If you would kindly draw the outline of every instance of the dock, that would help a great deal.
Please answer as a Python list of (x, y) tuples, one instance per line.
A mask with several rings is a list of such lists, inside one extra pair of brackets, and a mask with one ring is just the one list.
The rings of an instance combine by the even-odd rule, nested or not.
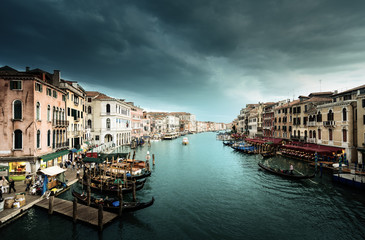
[[(98, 209), (87, 206), (81, 204), (77, 204), (77, 221), (78, 221), (98, 227)], [(68, 217), (73, 218), (73, 203), (74, 202), (58, 198), (54, 198), (53, 211), (57, 213)], [(112, 213), (103, 211), (103, 220), (102, 224), (103, 226), (109, 223), (119, 215)], [(49, 210), (49, 199), (43, 199), (43, 200), (35, 204), (36, 206)]]

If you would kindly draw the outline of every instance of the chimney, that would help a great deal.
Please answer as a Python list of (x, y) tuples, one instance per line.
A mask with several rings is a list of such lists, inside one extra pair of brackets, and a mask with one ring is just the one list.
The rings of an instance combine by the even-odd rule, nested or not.
[(29, 72), (30, 68), (29, 66), (26, 66), (26, 72)]
[(57, 86), (58, 86), (60, 82), (61, 77), (60, 74), (60, 70), (54, 70), (53, 77), (52, 76), (53, 84)]

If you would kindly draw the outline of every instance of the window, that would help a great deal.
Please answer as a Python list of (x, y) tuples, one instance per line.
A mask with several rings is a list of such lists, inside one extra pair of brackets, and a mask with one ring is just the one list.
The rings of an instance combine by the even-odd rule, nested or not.
[(92, 107), (90, 106), (88, 106), (88, 114), (91, 114), (92, 112)]
[(49, 88), (47, 88), (46, 93), (46, 95), (51, 96), (52, 96), (52, 90)]
[(88, 128), (92, 128), (92, 121), (90, 120), (87, 121), (87, 126)]
[(19, 130), (15, 130), (14, 133), (14, 149), (17, 150), (22, 149), (22, 131), (18, 129)]
[(35, 83), (35, 91), (42, 92), (42, 85), (39, 83)]
[(67, 113), (68, 111), (68, 116), (70, 116), (70, 108), (68, 106)]
[(19, 100), (15, 100), (13, 103), (13, 119), (16, 120), (21, 120), (22, 118), (22, 102)]
[(91, 98), (87, 98), (88, 103), (89, 102), (92, 102)]
[(332, 141), (333, 139), (333, 133), (332, 129), (329, 129), (329, 141)]
[(53, 97), (56, 98), (57, 98), (57, 91), (53, 90)]
[(66, 102), (66, 96), (64, 95), (62, 95), (62, 101)]
[(13, 80), (11, 81), (10, 82), (10, 89), (13, 90), (22, 90), (22, 81), (17, 80)]
[(109, 113), (110, 113), (110, 104), (107, 104), (106, 107), (106, 112)]
[(307, 105), (303, 106), (305, 107), (305, 114), (307, 111)]
[(41, 111), (40, 107), (40, 103), (38, 102), (37, 101), (36, 108), (36, 120), (40, 120), (41, 115), (40, 112)]
[(362, 99), (362, 107), (365, 108), (365, 99)]
[(38, 130), (37, 133), (37, 148), (40, 148), (41, 147), (40, 138), (40, 130)]
[(334, 115), (332, 110), (329, 110), (328, 114), (327, 115), (327, 121), (333, 121), (334, 119)]
[(83, 112), (81, 112), (81, 118), (83, 118)]
[(48, 105), (47, 110), (47, 121), (51, 121), (51, 109), (50, 105)]
[(345, 129), (342, 130), (343, 134), (343, 142), (347, 142), (347, 130)]
[(346, 108), (343, 108), (342, 113), (342, 115), (343, 121), (347, 121), (347, 113)]
[(321, 112), (318, 112), (317, 117), (317, 122), (322, 122), (322, 116)]
[(344, 100), (351, 100), (351, 95), (345, 95), (344, 98)]
[(316, 132), (317, 131), (313, 130), (313, 138), (316, 138)]
[(96, 135), (95, 138), (96, 141), (100, 140), (99, 139), (99, 135)]
[(313, 137), (312, 132), (310, 129), (309, 134), (309, 138), (312, 138)]
[(51, 132), (49, 129), (47, 132), (47, 146), (50, 147), (51, 145)]
[(110, 121), (109, 117), (106, 121), (106, 125), (107, 129), (110, 129)]
[(71, 94), (71, 101), (74, 101), (74, 96), (75, 95)]

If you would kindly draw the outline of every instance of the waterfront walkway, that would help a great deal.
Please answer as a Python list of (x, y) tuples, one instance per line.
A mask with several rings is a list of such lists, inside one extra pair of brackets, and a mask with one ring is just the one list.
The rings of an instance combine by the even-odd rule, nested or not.
[[(26, 188), (26, 184), (22, 181), (17, 181), (16, 183), (15, 181), (15, 186), (16, 192), (8, 193), (4, 193), (3, 196), (4, 199), (8, 197), (15, 197), (15, 195), (19, 193), (23, 193), (25, 194), (26, 204), (23, 206), (19, 208), (4, 209), (0, 214), (0, 227), (1, 227), (10, 222), (20, 217), (24, 214), (25, 214), (27, 210), (34, 206), (36, 204), (44, 199), (42, 196), (36, 195), (32, 195), (24, 191)], [(65, 172), (65, 176), (67, 180), (67, 185), (71, 185), (77, 182), (76, 175), (76, 170), (69, 169)]]

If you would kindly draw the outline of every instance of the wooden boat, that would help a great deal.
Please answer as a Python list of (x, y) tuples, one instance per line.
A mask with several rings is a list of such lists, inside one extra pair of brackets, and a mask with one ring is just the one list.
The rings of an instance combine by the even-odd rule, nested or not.
[[(104, 185), (113, 186), (118, 186), (118, 183), (115, 183), (117, 180), (118, 179), (107, 176), (101, 176), (97, 177), (91, 177), (91, 182), (97, 184), (101, 184), (102, 182), (104, 187)], [(141, 181), (136, 181), (136, 186), (140, 186), (141, 184), (145, 183), (147, 179), (145, 179)], [(132, 181), (128, 179), (126, 185), (132, 185)], [(124, 181), (123, 180), (123, 179), (119, 178), (118, 180)], [(123, 182), (122, 184), (124, 184)]]
[[(103, 204), (103, 210), (111, 212), (118, 213), (119, 211), (119, 200), (115, 199), (109, 199), (101, 201), (93, 197), (91, 197), (91, 201), (90, 206), (95, 208), (99, 208), (99, 204)], [(130, 212), (140, 210), (148, 207), (153, 205), (155, 199), (152, 197), (151, 201), (147, 202), (142, 202), (138, 201), (134, 202), (123, 202), (123, 212)], [(72, 195), (77, 198), (78, 202), (83, 203), (81, 204), (87, 205), (87, 194), (83, 195), (77, 192), (73, 191)]]
[(269, 158), (275, 156), (275, 153), (273, 152), (264, 152), (260, 154), (262, 155), (261, 156), (265, 159), (265, 158)]
[(266, 166), (261, 163), (258, 163), (259, 166), (263, 169), (274, 174), (279, 175), (283, 177), (294, 179), (305, 179), (312, 178), (316, 175), (315, 174), (311, 175), (302, 175), (290, 174), (290, 172), (286, 170), (282, 171), (281, 170), (277, 171), (277, 170), (270, 167)]
[[(110, 195), (117, 195), (119, 191), (118, 190), (118, 186), (115, 185), (111, 186), (105, 186), (101, 187), (101, 184), (99, 184), (91, 183), (90, 187), (92, 191), (97, 192), (101, 192)], [(128, 187), (122, 188), (122, 194), (131, 193), (133, 192), (133, 187), (132, 186)], [(136, 191), (141, 190), (144, 186), (145, 182), (142, 182), (142, 184), (138, 186), (136, 186)], [(81, 183), (82, 185), (87, 187), (87, 185), (86, 181), (82, 181)]]

